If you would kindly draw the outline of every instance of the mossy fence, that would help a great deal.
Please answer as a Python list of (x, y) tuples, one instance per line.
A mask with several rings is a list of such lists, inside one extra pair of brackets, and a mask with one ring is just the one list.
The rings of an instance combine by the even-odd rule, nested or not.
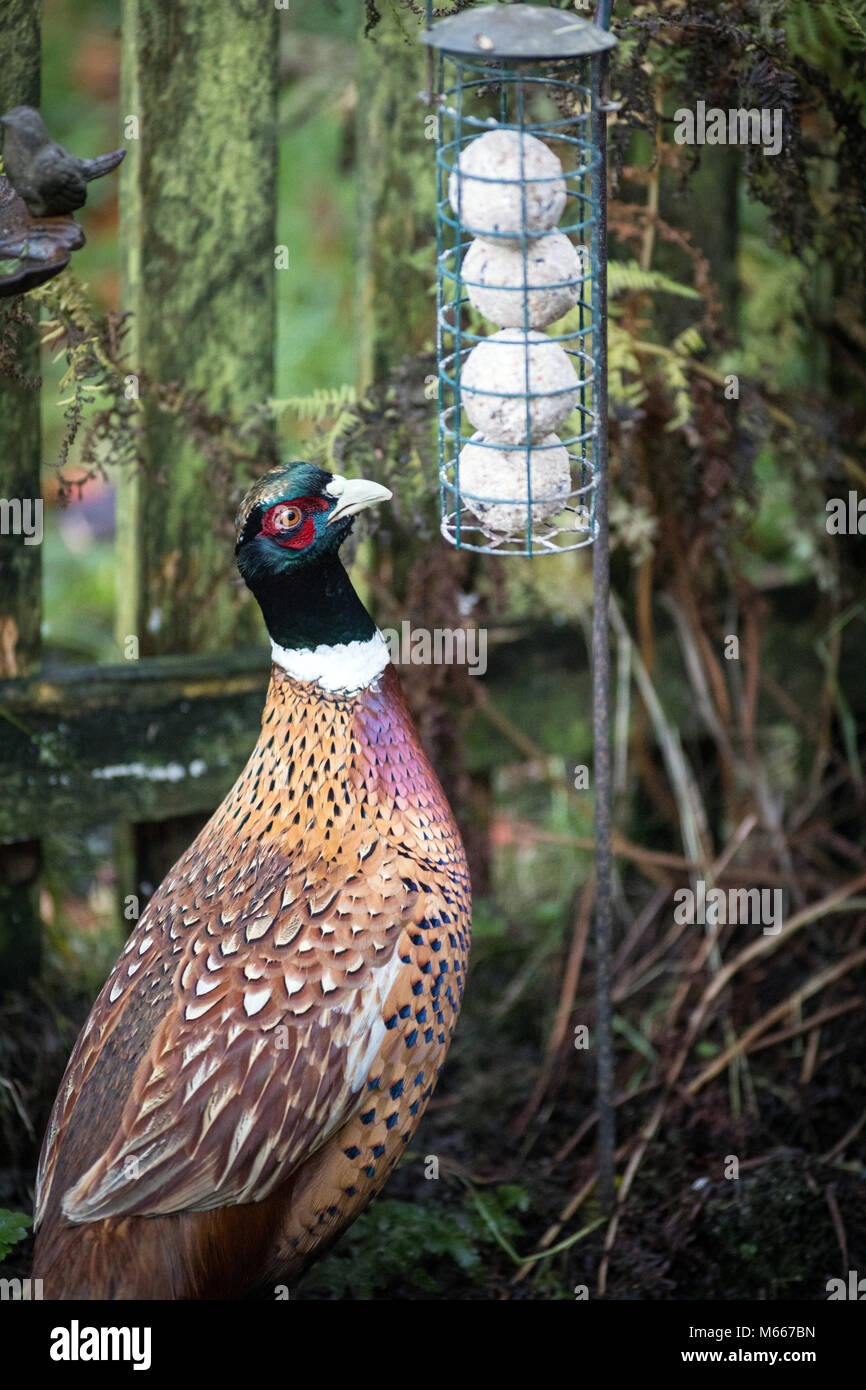
[[(264, 649), (236, 650), (252, 632), (226, 581), (226, 548), (219, 529), (227, 502), (209, 482), (206, 465), (177, 420), (143, 396), (142, 458), (119, 485), (116, 605), (117, 664), (47, 670), (41, 666), (41, 548), (13, 535), (0, 536), (0, 959), (0, 979), (9, 987), (38, 969), (41, 934), (39, 891), (43, 838), (113, 824), (120, 891), (140, 882), (157, 883), (198, 822), (216, 805), (241, 765), (259, 720), (268, 667)], [(145, 378), (202, 392), (210, 409), (237, 413), (274, 392), (278, 9), (259, 0), (123, 0), (121, 117), (139, 117), (139, 139), (129, 139), (120, 187), (122, 305), (132, 311), (130, 349)], [(40, 498), (40, 392), (3, 380), (0, 416), (0, 498)], [(4, 0), (0, 24), (0, 109), (40, 103), (41, 5), (34, 0)], [(26, 375), (38, 376), (38, 341), (35, 327), (19, 364)], [(138, 636), (142, 660), (123, 660), (124, 639)]]

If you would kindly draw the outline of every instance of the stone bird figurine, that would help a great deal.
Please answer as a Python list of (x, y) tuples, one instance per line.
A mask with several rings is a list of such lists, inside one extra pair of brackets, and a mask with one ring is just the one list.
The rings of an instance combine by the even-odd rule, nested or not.
[(39, 112), (27, 106), (18, 106), (0, 117), (0, 125), (4, 127), (3, 160), (7, 178), (24, 202), (33, 217), (53, 217), (72, 213), (85, 204), (88, 183), (109, 173), (124, 160), (126, 149), (120, 149), (89, 159), (75, 156), (51, 139)]
[(149, 901), (84, 1025), (61, 1084), (42, 1149), (38, 1175), (35, 1268), (47, 1299), (239, 1299), (296, 1279), (378, 1193), (419, 1123), (446, 1054), (462, 997), (470, 930), (470, 887), (463, 847), (444, 794), (418, 740), (384, 641), (350, 583), (338, 554), (358, 512), (391, 496), (382, 486), (294, 462), (272, 469), (248, 494), (238, 515), (236, 554), (241, 573), (260, 604), (272, 640), (273, 666), (259, 740), (232, 790)]

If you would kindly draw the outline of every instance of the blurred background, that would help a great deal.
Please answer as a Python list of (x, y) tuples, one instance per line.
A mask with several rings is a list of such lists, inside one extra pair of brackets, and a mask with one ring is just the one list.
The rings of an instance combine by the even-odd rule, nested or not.
[[(176, 414), (213, 469), (231, 603), (244, 613), (230, 646), (265, 645), (231, 572), (231, 515), (245, 481), (267, 463), (266, 431), (276, 431), (278, 453), (376, 477), (395, 488), (395, 508), (357, 546), (355, 574), (381, 627), (478, 625), (489, 633), (489, 669), (483, 679), (453, 667), (403, 669), (408, 696), (467, 840), (476, 897), (471, 983), (448, 1065), (414, 1145), (384, 1194), (302, 1286), (301, 1298), (573, 1298), (576, 1284), (613, 1298), (824, 1299), (826, 1279), (866, 1266), (866, 1055), (862, 1022), (866, 918), (862, 733), (865, 719), (863, 535), (829, 533), (827, 500), (866, 495), (864, 272), (866, 6), (801, 0), (727, 0), (714, 8), (616, 3), (610, 139), (611, 451), (616, 868), (614, 990), (621, 1218), (611, 1259), (599, 1260), (606, 1228), (594, 1195), (594, 1056), (575, 1044), (575, 1028), (594, 1021), (592, 798), (575, 771), (592, 763), (588, 637), (592, 598), (589, 554), (506, 561), (451, 552), (438, 537), (434, 410), (424, 385), (434, 371), (434, 145), (425, 139), (419, 5), (297, 0), (280, 15), (277, 244), (289, 248), (289, 269), (276, 272), (275, 376), (246, 415), (203, 422), (185, 401)], [(127, 441), (115, 417), (94, 441), (86, 427), (112, 398), (97, 387), (70, 444), (70, 314), (81, 298), (79, 326), (122, 312), (117, 177), (94, 183), (79, 218), (88, 236), (65, 275), (36, 295), (43, 321), (43, 669), (119, 662), (116, 503)], [(40, 905), (44, 931), (39, 979), (6, 991), (0, 1004), (0, 1207), (28, 1213), (39, 1142), (68, 1051), (124, 935), (122, 850), (115, 823), (44, 837)], [(88, 155), (121, 144), (121, 4), (98, 0), (44, 0), (41, 109), (53, 137)], [(778, 939), (727, 926), (714, 941), (674, 920), (674, 894), (699, 876), (731, 886), (782, 888), (787, 928)], [(782, 110), (784, 151), (676, 145), (673, 113), (702, 99), (710, 106)], [(439, 1157), (439, 1181), (424, 1179), (425, 1155)], [(221, 650), (194, 636), (176, 651)], [(8, 1261), (26, 1267), (26, 1239)]]

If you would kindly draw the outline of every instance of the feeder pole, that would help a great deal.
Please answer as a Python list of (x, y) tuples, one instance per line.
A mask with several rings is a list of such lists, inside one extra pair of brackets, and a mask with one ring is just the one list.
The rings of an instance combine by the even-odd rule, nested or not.
[[(611, 804), (609, 595), (610, 589), (608, 501), (607, 279), (606, 275), (607, 201), (606, 113), (609, 57), (605, 50), (593, 66), (593, 144), (598, 153), (594, 194), (597, 211), (593, 232), (593, 275), (598, 343), (594, 345), (598, 376), (596, 387), (596, 453), (595, 534), (593, 560), (592, 688), (593, 692), (595, 861), (596, 869), (596, 1044), (598, 1123), (598, 1195), (603, 1210), (610, 1213), (615, 1201), (614, 1172), (615, 1146), (614, 1063), (612, 1029)], [(599, 19), (607, 27), (610, 5), (601, 5)]]
[[(598, 1194), (603, 1210), (611, 1212), (615, 1199), (614, 1057), (612, 1035), (611, 811), (608, 478), (606, 123), (608, 109), (608, 50), (617, 44), (608, 31), (612, 0), (600, 0), (595, 24), (544, 5), (496, 4), (451, 14), (427, 29), (421, 39), (448, 57), (457, 69), (453, 87), (442, 89), (440, 61), (440, 95), (451, 99), (439, 109), (454, 122), (450, 139), (440, 132), (437, 144), (438, 191), (437, 200), (437, 360), (439, 372), (440, 478), (442, 489), (442, 533), (452, 545), (482, 553), (532, 555), (593, 545), (594, 596), (591, 650), (593, 694), (597, 999), (595, 1033), (598, 1123)], [(485, 64), (496, 62), (494, 76), (505, 92), (510, 85), (519, 93), (515, 124), (507, 122), (505, 97), (499, 118), (510, 128), (524, 130), (522, 67), (548, 61), (562, 62), (579, 60), (581, 103), (589, 91), (589, 142), (579, 136), (564, 136), (591, 161), (569, 175), (579, 175), (577, 226), (563, 229), (584, 232), (589, 220), (592, 298), (592, 411), (586, 409), (584, 391), (589, 381), (580, 381), (580, 433), (566, 445), (579, 445), (581, 454), (569, 457), (580, 465), (581, 488), (570, 496), (586, 498), (591, 491), (591, 515), (584, 524), (585, 503), (571, 508), (580, 520), (554, 533), (570, 543), (555, 547), (542, 529), (533, 536), (531, 468), (529, 462), (530, 421), (526, 423), (528, 515), (525, 538), (509, 549), (470, 519), (466, 526), (461, 498), (459, 460), (462, 443), (460, 370), (466, 343), (489, 341), (463, 329), (461, 322), (463, 230), (460, 206), (448, 210), (450, 184), (469, 130), (487, 131), (497, 117), (466, 112), (467, 95), (484, 86)], [(586, 366), (584, 306), (581, 300), (579, 331), (553, 341), (581, 340), (572, 353)], [(561, 123), (530, 122), (532, 133), (557, 132)], [(591, 437), (591, 484), (586, 484), (586, 441)], [(452, 228), (454, 245), (443, 248), (442, 225)], [(443, 283), (454, 285), (445, 296), (452, 318), (443, 313)], [(591, 197), (586, 200), (584, 174), (591, 176)], [(528, 380), (525, 393), (490, 392), (494, 395), (530, 396)], [(527, 275), (524, 203), (524, 284)], [(583, 221), (588, 201), (593, 216)], [(443, 346), (449, 335), (454, 347)]]

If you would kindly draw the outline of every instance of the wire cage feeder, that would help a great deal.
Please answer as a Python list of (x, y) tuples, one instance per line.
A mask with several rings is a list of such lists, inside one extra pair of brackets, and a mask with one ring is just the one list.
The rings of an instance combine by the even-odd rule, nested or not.
[(456, 547), (486, 553), (532, 556), (578, 549), (593, 543), (598, 533), (598, 481), (606, 462), (606, 298), (603, 291), (606, 263), (604, 124), (601, 61), (617, 40), (603, 28), (562, 10), (526, 4), (493, 4), (440, 19), (421, 35), (436, 56), (433, 99), (437, 113), (437, 356), (439, 399), (439, 470), (443, 537)]

